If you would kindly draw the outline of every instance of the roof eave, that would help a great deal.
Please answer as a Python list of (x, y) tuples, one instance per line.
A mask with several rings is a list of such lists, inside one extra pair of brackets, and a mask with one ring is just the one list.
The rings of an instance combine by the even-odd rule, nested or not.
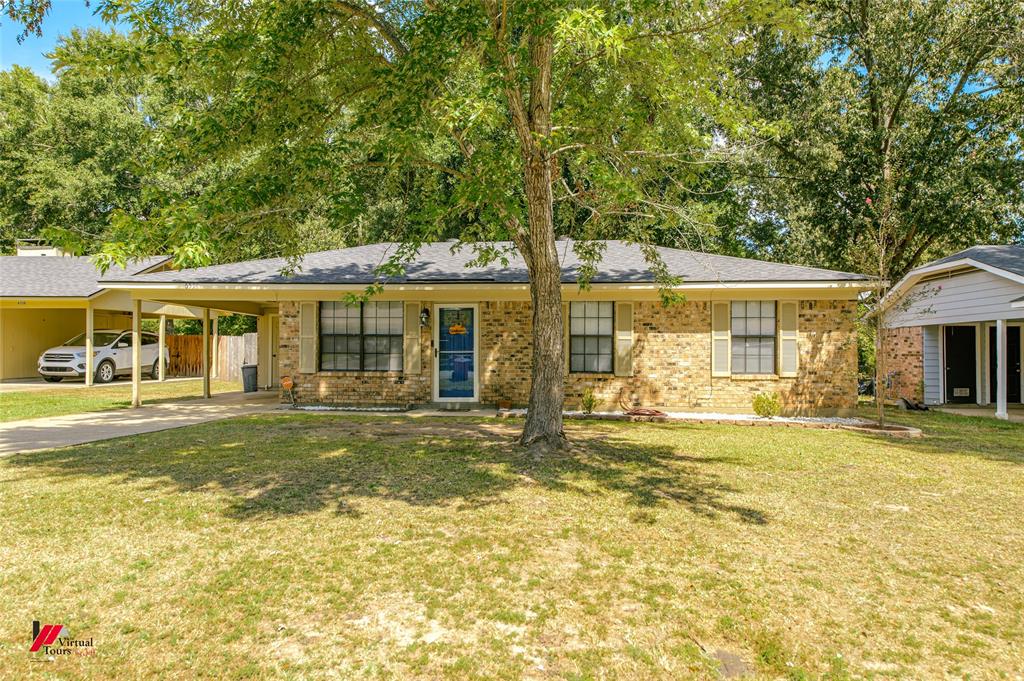
[(153, 272), (156, 268), (161, 266), (172, 260), (172, 256), (157, 256), (159, 259), (142, 270), (130, 276), (136, 276)]
[[(104, 287), (112, 289), (151, 290), (266, 290), (270, 291), (327, 289), (336, 290), (362, 290), (375, 282), (349, 283), (298, 283), (196, 282), (149, 282), (123, 280), (103, 282)], [(700, 289), (817, 289), (825, 288), (870, 289), (877, 286), (872, 280), (787, 280), (769, 281), (759, 280), (716, 282), (687, 282), (670, 287), (675, 290)], [(527, 282), (471, 282), (413, 282), (383, 283), (384, 287), (394, 290), (429, 290), (462, 289), (472, 287), (505, 290), (520, 290), (530, 288)], [(655, 282), (595, 282), (590, 285), (590, 289), (616, 290), (656, 290), (664, 288)], [(562, 286), (575, 286), (576, 282), (563, 282)]]
[(89, 294), (75, 295), (63, 294), (59, 295), (13, 294), (0, 294), (0, 300), (57, 300), (76, 299), (87, 300), (103, 293), (105, 289), (101, 289)]

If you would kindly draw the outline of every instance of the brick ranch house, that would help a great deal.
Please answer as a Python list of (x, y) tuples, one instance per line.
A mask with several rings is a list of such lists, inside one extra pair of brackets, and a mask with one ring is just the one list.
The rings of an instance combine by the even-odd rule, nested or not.
[[(260, 385), (277, 388), (280, 377), (292, 377), (298, 402), (353, 405), (492, 404), (505, 400), (525, 406), (530, 386), (532, 316), (526, 266), (514, 250), (502, 261), (479, 267), (473, 247), (444, 242), (424, 245), (403, 276), (384, 280), (383, 291), (364, 303), (346, 304), (345, 294), (358, 294), (377, 279), (376, 268), (395, 252), (396, 244), (385, 243), (307, 254), (291, 276), (284, 259), (269, 259), (134, 276), (105, 282), (108, 287), (129, 289), (135, 298), (188, 304), (257, 315), (261, 346)], [(563, 262), (567, 405), (576, 405), (589, 388), (606, 408), (627, 404), (714, 411), (750, 411), (753, 395), (767, 391), (779, 392), (788, 413), (838, 413), (856, 406), (856, 299), (870, 284), (862, 275), (665, 248), (658, 249), (670, 273), (682, 279), (678, 289), (686, 301), (663, 307), (655, 280), (638, 246), (618, 241), (603, 242), (604, 254), (587, 291), (576, 283), (579, 264), (569, 240), (557, 243)]]
[(985, 245), (970, 248), (914, 269), (894, 286), (883, 302), (886, 315), (883, 345), (894, 396), (909, 397), (930, 405), (957, 404), (995, 405), (997, 417), (1008, 418), (1008, 407), (1022, 402), (1024, 379), (1021, 368), (1024, 362), (1024, 247), (1004, 245)]

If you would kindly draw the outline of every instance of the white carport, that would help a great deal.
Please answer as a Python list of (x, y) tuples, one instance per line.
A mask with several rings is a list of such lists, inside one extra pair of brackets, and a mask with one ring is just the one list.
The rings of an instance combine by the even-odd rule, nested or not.
[(132, 406), (140, 406), (142, 402), (141, 387), (142, 370), (139, 350), (141, 346), (141, 319), (146, 305), (185, 307), (198, 310), (202, 321), (202, 382), (203, 398), (211, 397), (210, 384), (214, 363), (211, 331), (215, 326), (216, 315), (221, 313), (254, 316), (257, 321), (257, 384), (266, 389), (275, 387), (278, 380), (276, 359), (278, 335), (274, 332), (277, 324), (278, 310), (276, 301), (264, 300), (265, 292), (254, 295), (250, 292), (232, 295), (226, 292), (222, 297), (212, 298), (209, 291), (198, 291), (182, 285), (157, 284), (123, 278), (120, 282), (103, 280), (103, 285), (111, 290), (130, 296), (133, 305), (132, 324), (133, 354), (132, 379)]
[(977, 246), (910, 271), (892, 290), (883, 302), (886, 328), (921, 327), (923, 334), (922, 360), (925, 403), (935, 405), (965, 403), (995, 406), (995, 416), (1008, 419), (1008, 405), (1021, 402), (1024, 395), (1024, 293), (1024, 246)]
[[(23, 247), (19, 245), (18, 256), (0, 256), (0, 379), (25, 378), (36, 375), (36, 361), (41, 352), (86, 331), (86, 357), (92, 357), (93, 332), (98, 328), (123, 328), (134, 309), (132, 297), (127, 292), (108, 290), (100, 284), (101, 274), (89, 257), (68, 256), (53, 248)], [(142, 305), (140, 315), (160, 319), (160, 357), (166, 340), (164, 330), (167, 318), (196, 318), (200, 312), (185, 306), (147, 302)], [(121, 276), (160, 271), (169, 267), (170, 258), (156, 257), (128, 263), (125, 268), (116, 267), (107, 272), (108, 276)], [(85, 385), (93, 384), (93, 371), (84, 371)], [(164, 365), (160, 364), (160, 379), (164, 379)]]

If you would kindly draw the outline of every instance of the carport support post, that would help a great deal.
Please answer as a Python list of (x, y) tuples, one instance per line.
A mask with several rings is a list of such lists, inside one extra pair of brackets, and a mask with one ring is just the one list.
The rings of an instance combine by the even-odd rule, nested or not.
[(210, 312), (209, 308), (203, 308), (202, 333), (202, 363), (203, 395), (204, 398), (210, 398)]
[(1007, 395), (1007, 342), (1006, 319), (998, 319), (996, 327), (996, 361), (997, 395), (996, 415), (998, 419), (1008, 420)]
[(164, 359), (166, 348), (166, 315), (159, 315), (158, 347), (158, 379), (161, 383), (166, 380), (166, 365)]
[(139, 299), (133, 299), (132, 304), (132, 325), (131, 329), (132, 347), (132, 407), (141, 407), (141, 329), (142, 301)]
[(94, 375), (94, 311), (91, 300), (86, 305), (85, 344), (85, 385), (88, 387), (93, 385)]

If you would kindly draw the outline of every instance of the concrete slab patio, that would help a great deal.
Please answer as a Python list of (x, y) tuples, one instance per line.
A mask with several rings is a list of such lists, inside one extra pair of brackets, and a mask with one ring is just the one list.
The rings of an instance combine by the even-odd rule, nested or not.
[(0, 457), (20, 453), (70, 446), (114, 438), (159, 431), (223, 419), (276, 410), (281, 406), (276, 392), (264, 392), (253, 394), (234, 392), (217, 395), (207, 400), (191, 399), (145, 406), (135, 409), (121, 409), (7, 422), (0, 424)]
[[(970, 416), (995, 418), (995, 407), (991, 405), (944, 405), (940, 407), (932, 407), (937, 411), (963, 416)], [(1024, 423), (1024, 405), (1014, 405), (1008, 405), (1008, 420), (1012, 422)]]

